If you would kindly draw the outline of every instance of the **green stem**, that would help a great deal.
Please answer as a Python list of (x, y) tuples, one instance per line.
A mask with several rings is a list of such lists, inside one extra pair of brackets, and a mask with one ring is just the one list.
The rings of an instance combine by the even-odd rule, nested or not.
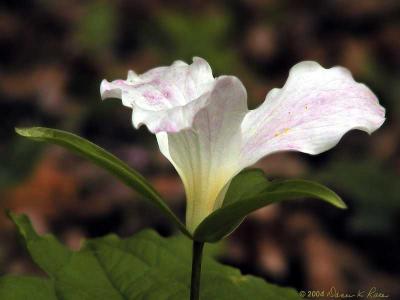
[(200, 290), (200, 289), (201, 267), (203, 250), (204, 243), (202, 242), (193, 241), (192, 262), (191, 286), (190, 291), (190, 300), (199, 300)]

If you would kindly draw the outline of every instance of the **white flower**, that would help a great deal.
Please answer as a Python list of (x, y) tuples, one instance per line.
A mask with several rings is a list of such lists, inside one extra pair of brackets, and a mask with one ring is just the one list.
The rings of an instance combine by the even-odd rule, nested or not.
[(383, 124), (385, 111), (369, 88), (362, 84), (355, 82), (351, 74), (347, 69), (340, 67), (325, 69), (315, 62), (308, 61), (299, 63), (290, 70), (289, 76), (283, 88), (270, 90), (263, 104), (256, 109), (248, 111), (246, 90), (239, 79), (233, 76), (221, 76), (214, 79), (210, 66), (204, 59), (194, 58), (191, 66), (179, 60), (168, 67), (157, 67), (139, 76), (130, 70), (127, 80), (103, 81), (100, 88), (102, 99), (113, 97), (122, 99), (123, 104), (133, 109), (132, 121), (135, 127), (145, 124), (151, 132), (155, 133), (161, 151), (173, 164), (183, 181), (187, 197), (186, 223), (189, 230), (193, 232), (200, 222), (212, 212), (220, 207), (232, 178), (244, 168), (253, 164), (266, 155), (280, 151), (298, 151), (310, 154), (318, 154), (335, 146), (346, 132), (353, 129), (358, 129), (371, 133)]

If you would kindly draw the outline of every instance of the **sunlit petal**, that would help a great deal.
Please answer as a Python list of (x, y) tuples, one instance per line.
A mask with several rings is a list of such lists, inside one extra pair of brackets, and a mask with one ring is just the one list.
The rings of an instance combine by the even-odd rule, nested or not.
[(344, 134), (353, 129), (359, 129), (371, 133), (384, 123), (385, 109), (379, 105), (377, 98), (365, 85), (355, 82), (348, 70), (340, 67), (325, 69), (315, 62), (303, 62), (296, 65), (291, 69), (287, 82), (282, 89), (274, 89), (269, 92), (264, 103), (252, 112), (247, 109), (247, 92), (238, 78), (231, 76), (213, 77), (211, 69), (207, 62), (200, 58), (194, 58), (191, 66), (179, 60), (168, 67), (158, 67), (139, 75), (130, 70), (127, 80), (103, 81), (100, 88), (102, 98), (121, 98), (124, 105), (133, 109), (132, 120), (135, 127), (145, 124), (152, 133), (156, 133), (157, 139), (161, 152), (171, 161), (184, 183), (187, 199), (186, 222), (189, 230), (193, 232), (199, 223), (206, 217), (221, 206), (232, 178), (244, 168), (251, 165), (264, 156), (279, 151), (298, 151), (311, 154), (317, 154), (327, 150), (336, 145)]
[(264, 156), (279, 151), (298, 151), (310, 154), (317, 154), (327, 150), (336, 145), (344, 134), (350, 130), (357, 129), (371, 133), (380, 127), (384, 121), (385, 109), (380, 106), (376, 97), (366, 85), (355, 82), (348, 69), (340, 67), (325, 69), (315, 62), (302, 62), (292, 67), (287, 81), (282, 89), (273, 89), (267, 96), (265, 101), (261, 106), (247, 114), (242, 125), (243, 142), (241, 152), (241, 158), (243, 166), (251, 165)]
[(193, 231), (202, 220), (213, 211), (221, 206), (228, 184), (233, 176), (241, 169), (238, 158), (240, 154), (241, 136), (240, 125), (247, 110), (246, 97), (246, 92), (242, 84), (236, 77), (224, 76), (217, 79), (214, 89), (207, 95), (203, 96), (208, 103), (196, 115), (191, 128), (175, 133), (157, 133), (157, 139), (162, 153), (172, 162), (183, 181), (187, 198), (187, 204), (186, 217), (188, 229)]
[(175, 132), (190, 127), (193, 118), (195, 114), (201, 107), (201, 101), (192, 102), (212, 89), (215, 81), (213, 77), (211, 69), (207, 62), (203, 59), (195, 57), (192, 64), (188, 65), (181, 61), (177, 61), (168, 67), (159, 67), (150, 70), (141, 75), (137, 75), (133, 71), (129, 71), (127, 80), (115, 80), (111, 82), (103, 80), (100, 87), (100, 92), (103, 99), (110, 98), (120, 98), (125, 106), (133, 108), (133, 122), (136, 128), (143, 124), (147, 125), (148, 129), (154, 133), (162, 131)]

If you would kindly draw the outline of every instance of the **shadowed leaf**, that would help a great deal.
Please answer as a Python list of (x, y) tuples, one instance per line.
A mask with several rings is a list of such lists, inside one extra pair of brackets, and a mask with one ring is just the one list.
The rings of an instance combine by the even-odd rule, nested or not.
[(194, 239), (199, 241), (212, 242), (218, 241), (233, 231), (242, 221), (247, 215), (258, 209), (277, 202), (288, 200), (303, 198), (313, 198), (325, 201), (339, 208), (346, 208), (345, 204), (337, 194), (328, 188), (316, 182), (304, 180), (288, 180), (268, 182), (262, 171), (248, 170), (239, 174), (232, 182), (232, 187), (229, 188), (222, 207), (211, 214), (196, 228), (194, 235)]
[[(86, 241), (81, 250), (77, 252), (73, 252), (62, 245), (51, 235), (39, 236), (34, 230), (28, 218), (22, 215), (9, 214), (25, 241), (29, 252), (36, 264), (44, 270), (51, 278), (47, 281), (40, 281), (34, 285), (45, 284), (50, 296), (42, 300), (54, 299), (61, 300), (118, 300), (151, 299), (158, 300), (163, 299), (178, 300), (189, 299), (191, 255), (191, 241), (182, 235), (169, 238), (163, 238), (153, 231), (149, 230), (143, 231), (130, 238), (121, 239), (114, 235)], [(249, 299), (256, 300), (272, 299), (277, 300), (299, 300), (296, 290), (284, 288), (267, 283), (262, 279), (251, 276), (243, 276), (239, 270), (220, 264), (206, 253), (204, 257), (201, 287), (201, 300), (245, 300)], [(0, 281), (0, 293), (6, 294), (10, 290), (15, 291), (26, 288), (26, 281), (15, 279), (12, 285), (4, 285), (1, 289), (1, 281), (8, 281), (3, 277)], [(19, 296), (4, 300), (25, 300), (23, 293)], [(52, 285), (57, 293), (57, 297), (50, 298)]]

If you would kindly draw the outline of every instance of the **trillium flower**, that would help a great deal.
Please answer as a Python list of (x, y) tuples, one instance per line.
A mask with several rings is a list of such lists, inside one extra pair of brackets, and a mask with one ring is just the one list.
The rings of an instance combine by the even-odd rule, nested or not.
[(226, 192), (233, 177), (243, 169), (253, 164), (266, 155), (281, 151), (298, 151), (314, 155), (325, 151), (336, 145), (344, 134), (353, 129), (363, 130), (370, 134), (381, 126), (385, 119), (385, 111), (371, 90), (363, 84), (357, 83), (347, 69), (340, 67), (325, 69), (315, 62), (307, 61), (299, 63), (290, 70), (289, 76), (283, 88), (272, 89), (267, 95), (264, 103), (254, 110), (248, 110), (246, 90), (240, 80), (233, 76), (222, 76), (214, 78), (209, 64), (203, 59), (195, 57), (191, 66), (179, 60), (168, 66), (154, 68), (140, 75), (129, 71), (127, 80), (103, 81), (100, 88), (102, 98), (120, 98), (125, 106), (132, 108), (133, 112), (132, 117), (133, 125), (137, 128), (143, 124), (156, 135), (159, 147), (164, 156), (172, 163), (183, 181), (187, 198), (186, 223), (189, 231), (193, 232), (203, 219), (221, 206)]

